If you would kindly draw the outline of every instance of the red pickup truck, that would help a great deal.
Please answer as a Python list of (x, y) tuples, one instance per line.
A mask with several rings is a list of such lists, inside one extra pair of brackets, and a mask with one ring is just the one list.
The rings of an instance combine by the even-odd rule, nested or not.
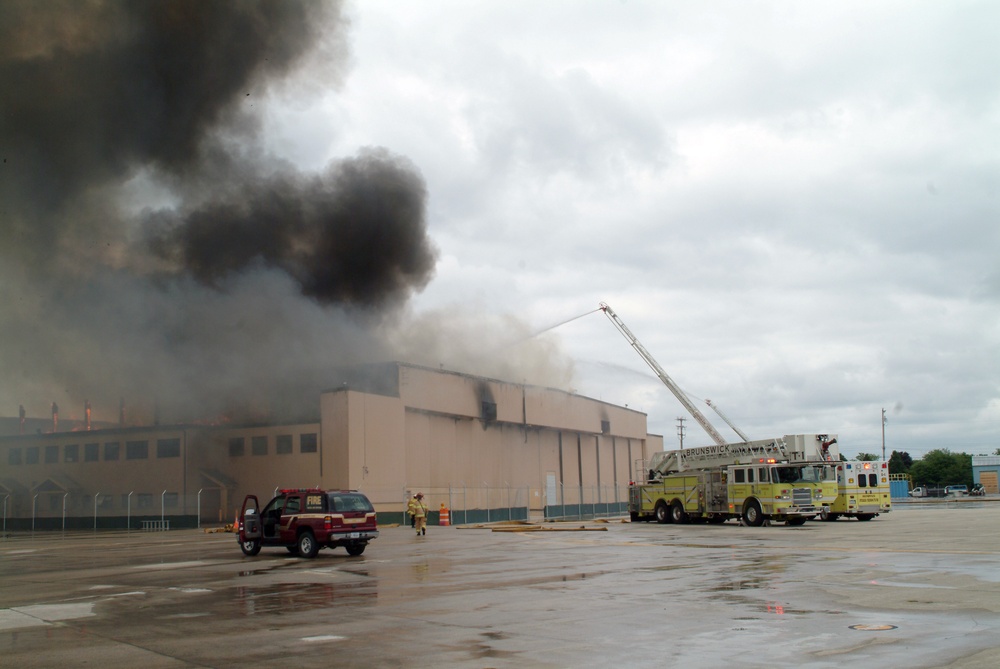
[(238, 523), (238, 541), (244, 554), (255, 557), (263, 546), (280, 546), (301, 557), (314, 558), (321, 548), (345, 547), (350, 556), (362, 555), (369, 541), (378, 537), (376, 512), (368, 498), (359, 491), (308, 489), (288, 489), (280, 491), (262, 510), (256, 495), (247, 495), (242, 506)]

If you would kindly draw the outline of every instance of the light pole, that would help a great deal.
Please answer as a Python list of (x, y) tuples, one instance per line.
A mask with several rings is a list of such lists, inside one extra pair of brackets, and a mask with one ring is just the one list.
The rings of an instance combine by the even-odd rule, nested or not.
[(885, 445), (885, 425), (887, 421), (886, 411), (883, 407), (881, 411), (882, 421), (882, 460), (885, 461), (886, 459), (885, 454), (886, 450)]

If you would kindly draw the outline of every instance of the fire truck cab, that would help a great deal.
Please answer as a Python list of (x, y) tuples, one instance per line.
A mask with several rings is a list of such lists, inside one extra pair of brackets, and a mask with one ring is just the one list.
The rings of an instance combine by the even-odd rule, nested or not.
[(314, 558), (321, 548), (345, 547), (350, 556), (362, 555), (369, 541), (378, 537), (376, 512), (367, 497), (359, 491), (308, 489), (284, 489), (261, 509), (257, 496), (248, 494), (243, 503), (238, 522), (238, 543), (246, 556), (255, 556), (263, 546), (280, 546), (301, 557)]

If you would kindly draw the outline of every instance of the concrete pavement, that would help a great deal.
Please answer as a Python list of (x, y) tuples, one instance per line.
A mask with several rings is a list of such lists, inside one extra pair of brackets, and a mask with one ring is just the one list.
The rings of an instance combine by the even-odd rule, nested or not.
[(968, 503), (897, 505), (892, 514), (869, 521), (810, 522), (803, 526), (665, 525), (619, 522), (562, 524), (563, 529), (583, 525), (605, 531), (514, 532), (433, 527), (420, 539), (407, 527), (387, 527), (362, 557), (348, 557), (343, 549), (325, 550), (314, 560), (296, 558), (279, 549), (265, 549), (256, 558), (243, 557), (233, 535), (188, 530), (153, 533), (41, 533), (0, 538), (0, 653), (4, 666), (30, 667), (77, 666), (165, 668), (254, 666), (339, 667), (830, 667), (950, 667), (969, 669), (1000, 666), (1000, 505)]

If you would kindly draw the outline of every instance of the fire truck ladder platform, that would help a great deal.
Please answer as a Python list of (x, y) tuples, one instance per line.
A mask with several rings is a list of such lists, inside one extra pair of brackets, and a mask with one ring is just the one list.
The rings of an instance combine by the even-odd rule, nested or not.
[(782, 440), (770, 439), (719, 445), (712, 445), (664, 452), (655, 454), (649, 464), (650, 473), (662, 475), (693, 469), (700, 469), (733, 464), (746, 464), (763, 458), (784, 461), (789, 459), (789, 454)]

